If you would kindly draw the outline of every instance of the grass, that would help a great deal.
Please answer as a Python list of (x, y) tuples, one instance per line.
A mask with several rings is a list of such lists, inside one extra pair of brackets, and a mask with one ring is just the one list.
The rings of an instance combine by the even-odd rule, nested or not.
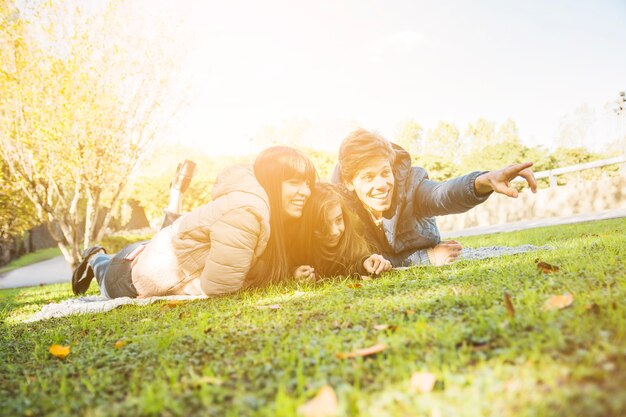
[(10, 262), (4, 266), (0, 268), (0, 274), (8, 272), (18, 268), (26, 266), (32, 264), (50, 259), (55, 257), (61, 255), (61, 251), (57, 246), (52, 248), (48, 248), (40, 249), (30, 253), (24, 255)]
[[(312, 286), (293, 284), (226, 297), (189, 302), (173, 307), (164, 304), (142, 307), (126, 306), (104, 314), (77, 316), (26, 324), (20, 321), (49, 302), (70, 297), (69, 284), (0, 291), (0, 399), (4, 415), (167, 416), (291, 416), (325, 384), (331, 384), (340, 400), (339, 416), (617, 416), (626, 415), (626, 256), (626, 220), (613, 220), (459, 239), (465, 246), (548, 244), (555, 249), (480, 261), (463, 261), (444, 268), (415, 268), (351, 286), (355, 281), (335, 280)], [(432, 393), (412, 393), (409, 382), (413, 372), (431, 371), (438, 378)], [(386, 351), (366, 358), (338, 359), (335, 354), (380, 343), (387, 345)], [(575, 296), (571, 307), (555, 311), (541, 311), (549, 296), (566, 292)], [(71, 354), (63, 361), (47, 352), (54, 342), (71, 346)], [(561, 268), (560, 273), (544, 274), (536, 268), (535, 257)], [(516, 316), (509, 316), (502, 300), (505, 290), (511, 296)], [(113, 348), (118, 339), (128, 343), (120, 349)], [(398, 326), (376, 331), (377, 324)], [(280, 309), (258, 308), (279, 303)]]

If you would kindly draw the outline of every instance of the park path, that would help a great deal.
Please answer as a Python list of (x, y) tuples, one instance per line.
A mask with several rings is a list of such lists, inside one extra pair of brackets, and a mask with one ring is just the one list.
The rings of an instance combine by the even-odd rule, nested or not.
[(71, 269), (69, 265), (65, 260), (63, 256), (58, 256), (48, 260), (39, 262), (20, 268), (11, 271), (4, 274), (0, 275), (0, 289), (24, 287), (49, 284), (67, 282), (71, 282)]
[[(71, 280), (71, 270), (62, 255), (51, 259), (13, 270), (0, 276), (0, 289), (24, 287), (66, 282), (69, 284)], [(441, 232), (443, 238), (469, 236), (514, 231), (547, 226), (566, 224), (605, 219), (626, 217), (626, 208), (607, 210), (589, 214), (583, 214), (546, 219), (515, 222), (509, 224), (470, 228), (458, 231)]]

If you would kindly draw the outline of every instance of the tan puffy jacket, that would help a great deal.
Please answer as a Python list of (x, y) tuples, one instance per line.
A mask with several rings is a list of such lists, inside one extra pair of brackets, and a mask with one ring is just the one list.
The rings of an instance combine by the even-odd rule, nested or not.
[(265, 249), (270, 233), (270, 209), (267, 195), (254, 176), (252, 166), (238, 166), (228, 169), (219, 176), (213, 190), (213, 200), (176, 220), (173, 224), (159, 231), (135, 260), (132, 270), (132, 280), (140, 297), (148, 296), (190, 294), (195, 295), (220, 295), (230, 293), (242, 288), (246, 274)]

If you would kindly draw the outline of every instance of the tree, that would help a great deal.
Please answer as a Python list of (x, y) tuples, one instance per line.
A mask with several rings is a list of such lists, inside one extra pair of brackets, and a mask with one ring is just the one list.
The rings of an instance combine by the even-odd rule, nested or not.
[(483, 118), (479, 118), (475, 123), (469, 123), (464, 134), (467, 142), (466, 153), (471, 153), (479, 151), (483, 147), (493, 144), (495, 141), (495, 123), (487, 120)]
[(6, 249), (14, 247), (14, 242), (19, 241), (21, 236), (28, 230), (37, 225), (38, 221), (37, 214), (32, 203), (24, 194), (9, 178), (8, 168), (4, 162), (0, 160), (0, 189), (3, 191), (0, 194), (0, 266), (10, 260), (10, 251)]
[(411, 155), (417, 155), (424, 152), (422, 140), (423, 129), (421, 125), (413, 120), (410, 120), (403, 123), (398, 130), (394, 142), (406, 149)]
[(78, 4), (69, 0), (48, 2), (16, 2), (0, 0), (0, 156), (8, 168), (12, 180), (34, 205), (40, 222), (45, 223), (69, 263), (75, 267), (80, 260), (80, 250), (102, 239), (115, 207), (120, 203), (132, 172), (157, 138), (157, 133), (173, 113), (174, 108), (166, 104), (178, 102), (168, 95), (174, 69), (174, 59), (163, 49), (163, 38), (150, 38), (151, 31), (145, 26), (155, 23), (141, 14), (134, 18), (132, 13), (139, 13), (128, 0), (112, 0), (103, 7), (89, 2)]
[(459, 174), (458, 163), (460, 143), (459, 131), (455, 124), (444, 121), (440, 121), (433, 130), (428, 130), (422, 142), (422, 150), (415, 157), (416, 162), (427, 170), (431, 178), (437, 180), (446, 180)]
[(557, 143), (561, 147), (568, 147), (572, 148), (589, 147), (590, 143), (588, 139), (596, 122), (597, 118), (595, 110), (587, 105), (582, 105), (573, 112), (567, 114), (561, 118)]

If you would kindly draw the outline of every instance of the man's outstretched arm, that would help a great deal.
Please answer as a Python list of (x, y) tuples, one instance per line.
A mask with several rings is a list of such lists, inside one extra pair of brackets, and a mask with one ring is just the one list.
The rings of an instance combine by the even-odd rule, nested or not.
[(493, 191), (514, 198), (518, 198), (518, 191), (514, 188), (510, 187), (510, 181), (519, 176), (525, 179), (534, 194), (537, 189), (537, 183), (532, 170), (530, 168), (534, 162), (525, 162), (527, 163), (514, 164), (501, 169), (484, 173), (476, 178), (474, 184), (475, 191), (477, 195), (486, 195)]

